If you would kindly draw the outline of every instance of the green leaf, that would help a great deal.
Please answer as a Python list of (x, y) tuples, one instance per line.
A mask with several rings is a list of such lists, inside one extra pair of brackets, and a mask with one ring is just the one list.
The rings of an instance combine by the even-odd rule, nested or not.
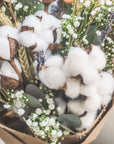
[(38, 101), (39, 100), (34, 97), (30, 95), (26, 94), (26, 95), (28, 99), (27, 105), (28, 105), (33, 108), (41, 108), (42, 106), (42, 104)]
[(80, 118), (73, 114), (62, 114), (64, 115), (60, 115), (58, 118), (58, 121), (64, 125), (70, 128), (76, 128), (81, 126), (81, 122)]

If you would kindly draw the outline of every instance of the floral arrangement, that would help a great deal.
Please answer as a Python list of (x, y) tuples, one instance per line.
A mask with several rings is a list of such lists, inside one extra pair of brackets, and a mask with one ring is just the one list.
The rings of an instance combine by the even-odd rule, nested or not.
[(99, 114), (101, 110), (111, 102), (114, 89), (114, 79), (112, 75), (114, 74), (114, 58), (113, 35), (113, 25), (114, 15), (113, 2), (110, 0), (52, 0), (27, 1), (29, 0), (20, 1), (14, 0), (1, 0), (0, 5), (0, 100), (0, 104), (4, 109), (13, 110), (27, 125), (32, 133), (47, 142), (52, 144), (59, 143), (57, 140), (64, 139), (64, 135), (74, 134), (84, 130), (90, 128)]

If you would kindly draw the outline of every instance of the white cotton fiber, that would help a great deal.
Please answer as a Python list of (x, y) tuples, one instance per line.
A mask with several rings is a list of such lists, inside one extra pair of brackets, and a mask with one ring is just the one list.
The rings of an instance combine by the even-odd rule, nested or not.
[(72, 76), (76, 76), (80, 74), (84, 70), (88, 63), (88, 54), (82, 49), (78, 47), (74, 47), (70, 49), (68, 56), (68, 61), (69, 61), (68, 65), (68, 69), (70, 69), (70, 72)]
[(52, 67), (48, 68), (39, 72), (39, 77), (42, 83), (44, 84), (51, 89), (58, 89), (63, 87), (65, 83), (65, 77), (63, 71), (59, 68), (55, 67)]
[(85, 103), (85, 110), (89, 112), (97, 111), (97, 110), (101, 108), (101, 100), (100, 96), (96, 93), (94, 93), (92, 97), (87, 97), (87, 98), (84, 103)]
[(51, 44), (49, 43), (53, 43), (54, 40), (53, 33), (51, 30), (47, 30), (44, 32), (42, 32), (41, 36), (43, 40), (44, 40), (48, 43)]
[(34, 32), (37, 34), (39, 34), (42, 30), (42, 26), (40, 21), (37, 17), (33, 15), (30, 15), (26, 17), (22, 24), (22, 26), (34, 27), (32, 28), (34, 28)]
[(46, 60), (51, 57), (52, 53), (51, 50), (47, 49), (45, 53), (45, 56)]
[(37, 47), (32, 51), (37, 52), (43, 51), (46, 52), (46, 50), (47, 50), (49, 45), (46, 41), (41, 38), (38, 38), (37, 41)]
[(55, 98), (55, 102), (57, 105), (57, 106), (61, 108), (61, 111), (59, 111), (59, 115), (66, 113), (65, 112), (67, 103), (60, 97), (56, 97), (58, 98)]
[(1, 57), (7, 60), (10, 60), (10, 50), (9, 43), (8, 39), (4, 37), (0, 37), (0, 57)]
[(6, 26), (1, 26), (0, 29), (0, 36), (2, 36), (6, 38), (10, 37), (18, 41), (18, 29), (14, 27), (8, 25)]
[(35, 34), (33, 32), (29, 31), (23, 31), (25, 32), (21, 32), (18, 37), (20, 44), (21, 44), (26, 47), (30, 47), (36, 44), (37, 42), (37, 38)]
[(96, 112), (88, 112), (85, 116), (80, 118), (82, 123), (81, 126), (82, 127), (76, 128), (78, 131), (82, 131), (82, 130), (90, 128), (94, 122), (97, 114)]
[(78, 97), (80, 92), (80, 80), (71, 78), (68, 78), (66, 81), (66, 87), (65, 94), (69, 97), (73, 99)]
[(100, 49), (101, 48), (97, 46), (93, 46), (92, 49), (92, 50), (89, 55), (89, 63), (90, 63), (98, 70), (100, 70), (104, 68), (106, 64), (106, 58), (104, 52)]
[(97, 94), (97, 90), (95, 86), (91, 85), (81, 85), (80, 90), (80, 94), (84, 95), (88, 97), (93, 97), (93, 95)]
[(60, 27), (61, 21), (54, 16), (53, 15), (49, 15), (50, 20), (52, 23), (53, 30), (55, 28), (56, 28)]
[(44, 65), (47, 67), (62, 67), (64, 60), (63, 62), (63, 57), (59, 55), (54, 55), (50, 57), (46, 60), (46, 61)]
[(33, 62), (33, 66), (35, 74), (37, 74), (38, 70), (37, 72), (38, 66), (38, 61), (36, 60), (34, 61)]
[[(19, 78), (17, 74), (14, 69), (9, 62), (5, 61), (4, 61), (1, 66), (1, 71), (3, 75), (13, 78), (17, 80), (19, 80)], [(20, 73), (21, 71), (20, 72), (21, 68), (19, 63), (16, 59), (15, 62), (15, 63), (19, 69)]]
[(68, 111), (78, 116), (82, 115), (83, 113), (84, 115), (85, 110), (84, 106), (84, 102), (76, 100), (75, 101), (73, 100), (69, 102), (68, 103), (67, 108), (68, 106)]
[(53, 22), (50, 20), (49, 14), (48, 14), (42, 10), (38, 11), (35, 13), (35, 17), (36, 16), (43, 18), (41, 20), (41, 24), (43, 28), (43, 30), (47, 30), (51, 29), (52, 25)]
[(60, 44), (61, 40), (62, 31), (61, 28), (58, 27), (56, 31), (57, 33), (57, 38), (55, 42), (56, 43)]
[(109, 103), (112, 99), (112, 95), (110, 94), (106, 95), (101, 96), (101, 104), (104, 106), (109, 104)]
[(15, 58), (14, 61), (20, 73), (22, 72), (21, 66), (18, 60), (18, 59)]
[(96, 83), (95, 82), (99, 79), (99, 75), (98, 72), (92, 65), (88, 64), (82, 72), (81, 75), (83, 79), (83, 83), (88, 85), (92, 85)]
[(100, 75), (100, 80), (97, 84), (97, 88), (99, 93), (101, 96), (105, 95), (109, 95), (110, 94), (111, 96), (114, 90), (114, 79), (111, 74), (110, 74), (107, 72), (101, 72)]

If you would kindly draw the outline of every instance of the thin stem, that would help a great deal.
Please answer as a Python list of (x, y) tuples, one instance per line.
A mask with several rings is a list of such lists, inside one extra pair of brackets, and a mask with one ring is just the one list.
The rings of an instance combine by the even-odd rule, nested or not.
[(65, 126), (60, 123), (60, 126), (64, 129), (72, 133), (73, 134), (75, 134), (75, 132)]
[(10, 14), (12, 17), (15, 24), (16, 25), (17, 25), (17, 21), (15, 15), (13, 11), (12, 6), (10, 3), (7, 3), (7, 4)]

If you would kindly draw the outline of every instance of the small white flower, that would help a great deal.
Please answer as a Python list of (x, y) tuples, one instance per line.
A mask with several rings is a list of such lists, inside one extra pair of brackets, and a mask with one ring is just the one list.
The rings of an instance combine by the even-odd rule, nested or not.
[(18, 109), (22, 107), (22, 102), (21, 101), (17, 101), (15, 104), (15, 105)]
[(19, 2), (17, 5), (16, 3), (15, 10), (19, 11), (18, 10), (23, 7), (22, 3)]
[(75, 21), (74, 24), (75, 27), (79, 27), (80, 23), (79, 21)]
[(59, 113), (63, 112), (62, 111), (62, 108), (61, 107), (57, 107), (58, 114)]
[(66, 42), (66, 45), (69, 45), (69, 42)]
[(40, 98), (39, 101), (40, 102), (42, 102), (44, 100)]
[(49, 125), (51, 126), (55, 126), (55, 119), (53, 118), (52, 117), (49, 121)]
[(70, 30), (71, 29), (71, 25), (69, 25), (71, 24), (67, 25), (67, 29)]
[(109, 43), (113, 42), (111, 38), (109, 37), (105, 38), (109, 41)]
[(28, 6), (24, 6), (24, 11), (27, 11), (29, 7)]
[(37, 118), (37, 114), (34, 113), (32, 117), (34, 118), (32, 119), (36, 119)]
[(54, 110), (55, 106), (54, 104), (50, 104), (49, 107), (50, 110)]
[(22, 98), (23, 95), (21, 91), (17, 91), (15, 95), (17, 98)]
[(73, 29), (70, 29), (69, 32), (71, 35), (75, 32), (74, 31)]
[(29, 118), (27, 121), (26, 119), (26, 124), (29, 126), (33, 125), (32, 124), (32, 122)]
[(34, 127), (38, 126), (38, 122), (33, 122), (32, 125)]
[(112, 4), (113, 3), (109, 0), (106, 0), (106, 5), (111, 6)]
[(11, 94), (11, 98), (15, 98), (15, 94)]
[(97, 13), (96, 12), (94, 9), (91, 13), (92, 17), (93, 16)]
[(43, 127), (47, 126), (47, 121), (46, 120), (42, 120), (44, 121), (40, 122), (40, 126)]
[(50, 110), (46, 110), (45, 113), (47, 115), (48, 115), (52, 112)]
[(1, 7), (2, 11), (4, 11), (5, 13), (6, 9), (4, 6), (3, 6)]
[(11, 3), (16, 3), (18, 1), (16, 0), (11, 0)]
[(22, 109), (18, 109), (17, 111), (18, 115), (22, 116), (25, 112), (25, 110), (21, 108)]
[(56, 130), (52, 130), (51, 134), (53, 135), (51, 136), (57, 136), (57, 131)]
[(77, 34), (75, 32), (73, 35), (74, 40), (75, 39), (77, 38)]
[(37, 108), (35, 112), (37, 113), (35, 114), (41, 115), (42, 114), (42, 110), (39, 108)]
[(49, 127), (48, 126), (43, 130), (48, 131), (49, 129)]
[(104, 5), (104, 0), (101, 0), (99, 1), (101, 5)]
[(4, 104), (3, 107), (6, 109), (8, 109), (12, 106), (8, 104)]
[(52, 98), (48, 98), (47, 101), (48, 104), (53, 104), (54, 102)]
[(86, 8), (90, 6), (90, 1), (89, 0), (84, 3), (84, 4)]
[(62, 131), (60, 130), (57, 132), (57, 136), (60, 137), (63, 135)]
[(61, 17), (64, 19), (69, 19), (70, 17), (70, 15), (65, 14)]
[(41, 136), (44, 136), (45, 134), (43, 130), (40, 130), (39, 132)]
[(101, 31), (97, 30), (99, 31), (96, 31), (96, 34), (99, 36), (101, 36)]

